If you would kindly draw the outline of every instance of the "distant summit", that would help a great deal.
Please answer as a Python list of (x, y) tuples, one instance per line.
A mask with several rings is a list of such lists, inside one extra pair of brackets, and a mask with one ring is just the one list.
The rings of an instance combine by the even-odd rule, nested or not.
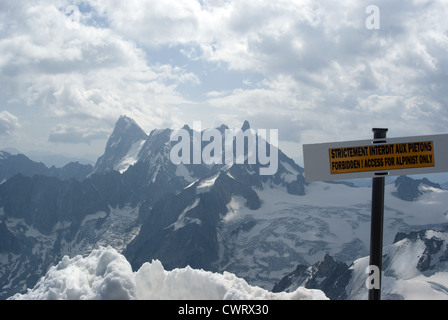
[(121, 172), (125, 171), (130, 165), (135, 163), (140, 149), (147, 138), (147, 135), (134, 120), (126, 116), (122, 115), (117, 121), (113, 131), (106, 145), (105, 152), (97, 161), (94, 168), (94, 173), (102, 173), (113, 170)]
[(245, 120), (241, 129), (243, 131), (247, 131), (245, 130), (250, 129), (250, 126), (249, 121)]
[(29, 177), (36, 175), (55, 177), (62, 180), (75, 179), (81, 181), (85, 179), (91, 172), (93, 168), (91, 165), (85, 165), (78, 162), (71, 162), (60, 168), (53, 166), (49, 168), (43, 164), (45, 163), (33, 161), (23, 154), (14, 154), (4, 151), (0, 151), (0, 183), (4, 182), (18, 174)]
[(442, 189), (440, 185), (436, 183), (432, 182), (426, 178), (420, 179), (413, 179), (409, 177), (405, 176), (401, 176), (396, 179), (394, 183), (397, 190), (393, 195), (403, 200), (408, 201), (414, 201), (420, 196), (424, 193), (425, 188), (433, 188)]

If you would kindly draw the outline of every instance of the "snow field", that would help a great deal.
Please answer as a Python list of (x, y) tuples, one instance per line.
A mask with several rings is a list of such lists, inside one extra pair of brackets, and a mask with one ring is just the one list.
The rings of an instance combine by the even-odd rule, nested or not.
[(52, 299), (85, 300), (127, 300), (144, 299), (153, 300), (157, 299), (166, 300), (254, 300), (258, 299), (293, 300), (326, 300), (327, 298), (322, 291), (299, 288), (293, 292), (273, 293), (259, 287), (251, 286), (244, 280), (231, 273), (225, 272), (221, 274), (195, 269), (188, 267), (165, 271), (160, 261), (145, 262), (137, 272), (133, 272), (131, 266), (124, 256), (111, 247), (101, 247), (91, 252), (89, 256), (83, 257), (79, 255), (72, 258), (66, 256), (55, 266), (51, 267), (45, 276), (41, 278), (34, 288), (29, 290), (24, 294), (17, 294), (9, 298), (13, 300), (43, 300)]
[[(411, 241), (406, 238), (393, 244), (383, 247), (383, 257), (392, 257), (391, 261), (383, 258), (382, 286), (382, 299), (428, 300), (448, 300), (448, 273), (446, 268), (446, 264), (439, 264), (439, 267), (432, 268), (423, 272), (419, 271), (416, 266), (420, 258), (424, 254), (425, 246), (422, 240)], [(367, 300), (368, 291), (365, 289), (366, 271), (369, 261), (369, 256), (355, 260), (351, 267), (353, 274), (352, 278), (346, 289), (350, 294), (350, 299), (355, 300)], [(448, 239), (446, 234), (434, 231), (428, 231), (426, 236), (428, 239), (435, 238), (444, 241), (446, 246)], [(446, 247), (444, 247), (439, 252), (445, 252)], [(434, 255), (433, 258), (439, 258)]]

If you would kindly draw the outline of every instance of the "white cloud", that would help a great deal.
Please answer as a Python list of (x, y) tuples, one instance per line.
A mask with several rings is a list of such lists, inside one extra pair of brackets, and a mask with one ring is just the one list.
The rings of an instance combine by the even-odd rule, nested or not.
[(84, 119), (97, 120), (86, 122), (94, 132), (95, 127), (109, 128), (122, 113), (134, 118), (147, 130), (157, 127), (177, 125), (207, 118), (215, 124), (229, 121), (228, 125), (237, 126), (246, 118), (259, 127), (283, 129), (278, 134), (286, 140), (306, 143), (320, 139), (347, 139), (366, 131), (364, 138), (370, 136), (370, 126), (389, 126), (393, 135), (415, 134), (416, 127), (421, 135), (446, 131), (447, 109), (448, 32), (448, 5), (443, 1), (376, 1), (381, 13), (381, 30), (368, 30), (365, 25), (367, 1), (265, 1), (133, 0), (129, 1), (103, 0), (73, 1), (81, 9), (79, 28), (67, 28), (65, 9), (71, 2), (42, 0), (32, 4), (22, 1), (4, 1), (0, 6), (0, 84), (4, 89), (0, 96), (4, 103), (21, 100), (34, 107), (44, 116), (75, 120), (72, 126), (81, 127)]
[[(160, 64), (148, 65), (146, 58), (146, 54), (131, 41), (126, 40), (111, 30), (82, 24), (82, 19), (78, 28), (67, 28), (64, 3), (57, 5), (43, 1), (36, 4), (26, 4), (14, 5), (16, 15), (5, 19), (10, 26), (10, 32), (0, 39), (0, 48), (3, 58), (0, 62), (1, 71), (0, 82), (5, 85), (6, 92), (11, 96), (20, 97), (27, 105), (42, 109), (42, 114), (51, 117), (70, 118), (91, 118), (112, 123), (121, 115), (125, 113), (142, 121), (146, 126), (153, 127), (169, 123), (176, 106), (186, 101), (176, 90), (177, 85), (190, 82), (195, 84), (199, 82), (196, 76), (180, 67)], [(14, 23), (16, 18), (21, 18), (23, 24)]]
[(8, 135), (13, 133), (13, 131), (20, 127), (20, 125), (17, 117), (7, 111), (0, 111), (0, 136)]
[(49, 136), (49, 142), (64, 143), (74, 144), (77, 143), (85, 143), (90, 144), (94, 140), (102, 140), (107, 139), (110, 133), (102, 129), (98, 129), (94, 130), (88, 128), (73, 126), (68, 126), (60, 123), (57, 127), (52, 130)]

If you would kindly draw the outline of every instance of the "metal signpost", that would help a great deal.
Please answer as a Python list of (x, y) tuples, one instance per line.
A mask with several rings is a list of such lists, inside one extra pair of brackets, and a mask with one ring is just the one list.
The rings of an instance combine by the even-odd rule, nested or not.
[[(372, 191), (371, 214), (370, 250), (369, 265), (378, 266), (379, 276), (379, 282), (377, 288), (373, 288), (369, 289), (369, 300), (380, 300), (381, 294), (381, 281), (382, 259), (383, 235), (384, 205), (384, 200), (385, 178), (384, 176), (372, 177)], [(386, 138), (387, 129), (373, 129), (376, 146), (381, 144), (381, 140), (376, 140)]]
[(375, 266), (369, 271), (378, 271), (378, 283), (369, 288), (369, 300), (379, 300), (381, 296), (381, 283), (384, 205), (385, 176), (392, 176), (414, 174), (428, 174), (448, 171), (448, 134), (386, 139), (388, 129), (372, 128), (374, 135), (373, 140), (348, 141), (346, 142), (303, 145), (305, 176), (307, 182), (342, 180), (361, 178), (372, 178), (372, 197), (371, 220), (370, 251), (370, 267)]

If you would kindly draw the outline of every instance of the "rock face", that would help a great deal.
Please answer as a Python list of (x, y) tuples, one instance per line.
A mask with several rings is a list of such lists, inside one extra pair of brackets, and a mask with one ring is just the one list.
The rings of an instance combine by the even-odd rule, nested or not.
[(103, 155), (99, 157), (92, 172), (101, 173), (114, 170), (121, 172), (126, 171), (128, 167), (136, 162), (141, 148), (147, 137), (146, 133), (139, 127), (135, 121), (125, 116), (121, 116), (116, 123), (113, 131), (106, 145), (105, 151)]
[(317, 263), (311, 266), (302, 265), (298, 265), (295, 271), (281, 279), (279, 283), (274, 286), (273, 292), (280, 292), (294, 290), (291, 288), (303, 286), (306, 288), (321, 289), (332, 300), (342, 300), (348, 298), (345, 289), (351, 277), (351, 271), (348, 265), (342, 262), (335, 261), (330, 255), (326, 255), (323, 261)]
[(432, 182), (425, 178), (418, 180), (413, 179), (406, 176), (399, 176), (395, 181), (395, 185), (397, 189), (394, 195), (399, 198), (406, 201), (414, 201), (420, 197), (424, 192), (421, 187), (431, 187), (435, 188), (442, 189), (440, 185)]
[(136, 269), (144, 262), (153, 259), (160, 259), (170, 269), (189, 265), (194, 268), (202, 268), (213, 271), (213, 263), (218, 259), (219, 249), (217, 229), (221, 219), (228, 211), (227, 207), (233, 196), (240, 196), (246, 200), (245, 205), (250, 209), (258, 209), (261, 203), (256, 192), (246, 185), (231, 177), (225, 172), (221, 172), (209, 180), (198, 181), (178, 194), (177, 195), (169, 194), (161, 199), (147, 214), (139, 234), (123, 253)]

